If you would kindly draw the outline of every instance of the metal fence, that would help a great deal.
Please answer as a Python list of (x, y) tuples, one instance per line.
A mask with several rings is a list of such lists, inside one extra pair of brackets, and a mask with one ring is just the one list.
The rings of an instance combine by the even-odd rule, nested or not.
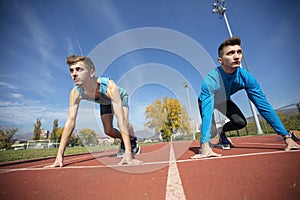
[[(300, 130), (300, 102), (298, 103), (290, 104), (282, 107), (275, 110), (279, 117), (281, 121), (287, 130)], [(247, 117), (247, 125), (246, 127), (242, 129), (237, 131), (233, 131), (229, 132), (229, 136), (240, 136), (253, 134), (257, 134), (256, 128), (253, 117), (249, 117), (248, 119)], [(276, 132), (273, 129), (265, 119), (260, 115), (258, 115), (259, 121), (264, 134), (272, 134)]]

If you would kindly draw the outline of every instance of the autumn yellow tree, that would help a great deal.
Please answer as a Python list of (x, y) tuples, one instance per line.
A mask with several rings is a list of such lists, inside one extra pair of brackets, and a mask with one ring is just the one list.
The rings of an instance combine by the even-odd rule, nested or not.
[(173, 98), (163, 97), (163, 100), (156, 100), (150, 105), (146, 107), (146, 120), (145, 126), (150, 129), (152, 129), (157, 133), (161, 133), (164, 140), (170, 140), (171, 135), (179, 132), (189, 133), (191, 129), (190, 126), (190, 120), (185, 108), (180, 103), (177, 99)]

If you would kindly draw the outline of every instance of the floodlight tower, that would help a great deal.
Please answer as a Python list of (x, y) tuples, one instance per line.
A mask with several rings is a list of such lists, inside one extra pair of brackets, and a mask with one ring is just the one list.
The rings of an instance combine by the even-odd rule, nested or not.
[[(186, 88), (188, 100), (189, 106), (189, 111), (192, 116), (192, 112), (190, 99), (188, 87), (188, 84), (185, 80), (183, 83), (183, 87)], [(193, 134), (193, 140), (197, 140), (196, 139), (194, 131), (194, 123), (191, 119), (192, 126), (192, 130), (191, 130)]]
[[(228, 20), (225, 12), (227, 9), (225, 4), (225, 0), (215, 0), (215, 3), (213, 3), (213, 8), (212, 12), (215, 14), (218, 14), (220, 19), (224, 18), (228, 32), (229, 32), (230, 37), (234, 37), (233, 36)], [(249, 100), (250, 105), (254, 119), (256, 126), (258, 135), (259, 134), (263, 134), (263, 132), (259, 123), (259, 121), (255, 108), (254, 104)], [(243, 58), (245, 65), (246, 68), (249, 72), (248, 68), (247, 64), (246, 64), (244, 56), (243, 57)]]

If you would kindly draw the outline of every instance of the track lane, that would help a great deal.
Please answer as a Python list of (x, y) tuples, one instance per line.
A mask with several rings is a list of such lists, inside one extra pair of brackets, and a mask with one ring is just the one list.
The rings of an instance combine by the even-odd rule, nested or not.
[[(1, 182), (0, 197), (2, 199), (91, 199), (166, 199), (169, 167), (170, 161), (170, 143), (162, 143), (143, 147), (143, 154), (136, 157), (145, 162), (139, 166), (117, 166), (119, 159), (112, 156), (116, 152), (100, 152), (93, 155), (88, 154), (66, 157), (66, 167), (59, 169), (45, 169), (41, 167), (53, 162), (55, 158), (7, 166), (0, 165), (0, 178)], [(276, 135), (268, 136), (232, 138), (237, 147), (228, 151), (216, 148), (215, 151), (224, 155), (222, 157), (197, 160), (191, 160), (190, 156), (194, 155), (194, 151), (199, 150), (199, 141), (189, 142), (172, 142), (178, 172), (186, 199), (201, 199), (200, 197), (207, 199), (214, 199), (222, 197), (222, 199), (300, 199), (300, 151), (284, 152), (284, 142)]]

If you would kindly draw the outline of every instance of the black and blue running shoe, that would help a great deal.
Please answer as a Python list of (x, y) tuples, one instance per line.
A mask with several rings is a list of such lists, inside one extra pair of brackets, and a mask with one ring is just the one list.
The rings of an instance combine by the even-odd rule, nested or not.
[(234, 147), (234, 146), (230, 139), (228, 139), (225, 133), (221, 132), (220, 134), (219, 143), (222, 147), (222, 149), (229, 150), (229, 149)]
[[(141, 153), (141, 149), (137, 141), (137, 138), (135, 137), (131, 138), (130, 137), (131, 149), (133, 155), (139, 154)], [(125, 152), (125, 146), (123, 140), (121, 140), (120, 146), (118, 151), (117, 153), (117, 157), (123, 157), (123, 156)]]

